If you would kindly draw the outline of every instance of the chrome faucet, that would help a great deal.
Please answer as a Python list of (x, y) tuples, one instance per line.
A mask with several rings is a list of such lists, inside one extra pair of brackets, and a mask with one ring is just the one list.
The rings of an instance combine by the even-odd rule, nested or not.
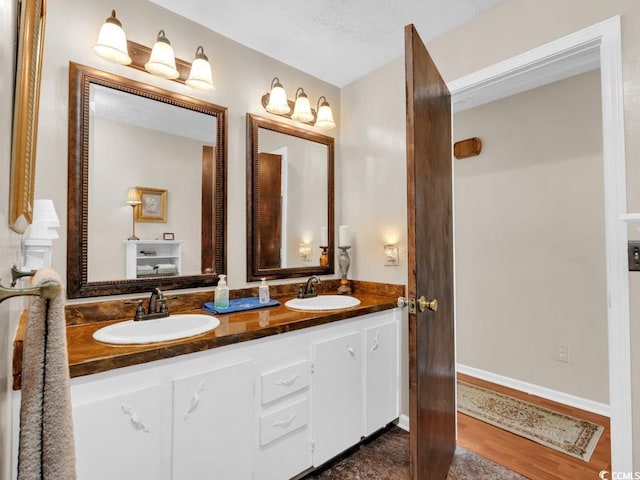
[(322, 283), (319, 277), (314, 275), (307, 280), (306, 285), (300, 285), (298, 293), (298, 298), (305, 298), (316, 297), (318, 294), (314, 284), (319, 285)]

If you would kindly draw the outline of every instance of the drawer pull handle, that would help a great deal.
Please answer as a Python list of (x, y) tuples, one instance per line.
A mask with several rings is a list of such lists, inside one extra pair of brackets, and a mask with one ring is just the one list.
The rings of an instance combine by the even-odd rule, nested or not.
[(347, 350), (353, 359), (356, 355), (354, 348), (353, 348), (350, 346), (348, 346)]
[(185, 421), (195, 412), (199, 405), (200, 394), (204, 389), (204, 380), (198, 384), (198, 385), (191, 399), (190, 404), (187, 410), (184, 414), (184, 419)]
[(373, 354), (373, 352), (379, 348), (379, 336), (380, 332), (379, 329), (376, 333), (376, 334), (373, 341), (373, 345), (370, 350), (370, 353)]
[(131, 424), (136, 431), (142, 431), (148, 433), (150, 428), (144, 423), (140, 420), (138, 414), (130, 407), (124, 404), (121, 404), (121, 408), (123, 413), (128, 416)]
[(299, 376), (299, 374), (294, 374), (294, 375), (287, 379), (282, 379), (278, 380), (275, 384), (279, 386), (289, 387), (293, 385), (296, 380)]
[(285, 419), (279, 420), (275, 422), (274, 422), (272, 426), (275, 427), (288, 428), (292, 423), (297, 416), (296, 414), (291, 414)]

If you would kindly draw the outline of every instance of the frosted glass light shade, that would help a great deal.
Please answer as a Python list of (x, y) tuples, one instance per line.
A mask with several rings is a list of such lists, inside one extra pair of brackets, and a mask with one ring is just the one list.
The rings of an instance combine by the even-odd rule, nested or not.
[(169, 41), (166, 37), (164, 31), (160, 30), (158, 34), (157, 40), (153, 47), (149, 60), (145, 65), (145, 69), (149, 72), (160, 77), (167, 79), (174, 79), (179, 77), (179, 73), (176, 68), (174, 52)]
[(287, 100), (286, 93), (284, 88), (277, 77), (275, 77), (272, 82), (271, 91), (269, 97), (269, 101), (266, 107), (265, 107), (268, 112), (276, 114), (286, 114), (290, 112), (290, 108)]
[(211, 66), (206, 55), (204, 53), (203, 47), (199, 46), (196, 51), (196, 55), (191, 67), (189, 78), (184, 82), (190, 87), (203, 90), (207, 90), (214, 89)]
[(318, 100), (318, 109), (316, 123), (313, 125), (319, 128), (328, 129), (334, 128), (336, 125), (333, 119), (332, 109), (324, 96)]
[(313, 120), (314, 116), (311, 110), (309, 99), (302, 88), (299, 88), (296, 93), (296, 99), (295, 104), (294, 111), (291, 117), (294, 120), (305, 123)]
[(93, 48), (95, 53), (108, 60), (124, 65), (129, 65), (132, 61), (128, 54), (128, 50), (126, 36), (120, 21), (116, 17), (116, 12), (112, 9), (112, 14), (101, 27), (96, 43)]

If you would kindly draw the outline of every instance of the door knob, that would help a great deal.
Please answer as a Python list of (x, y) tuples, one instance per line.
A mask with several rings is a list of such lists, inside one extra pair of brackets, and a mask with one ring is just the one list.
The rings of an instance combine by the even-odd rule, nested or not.
[(421, 296), (418, 300), (418, 306), (420, 311), (423, 312), (428, 308), (430, 310), (436, 312), (438, 308), (438, 303), (437, 299), (433, 299), (429, 301), (426, 300), (424, 296)]

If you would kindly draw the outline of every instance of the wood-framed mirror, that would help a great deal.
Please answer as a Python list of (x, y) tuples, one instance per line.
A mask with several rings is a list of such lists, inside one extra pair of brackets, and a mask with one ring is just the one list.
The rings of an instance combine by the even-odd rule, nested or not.
[[(257, 115), (247, 113), (247, 281), (254, 281), (263, 278), (272, 279), (334, 274), (334, 138)], [(320, 259), (325, 246), (326, 258)]]
[[(171, 289), (217, 285), (217, 274), (226, 272), (226, 242), (227, 108), (89, 67), (69, 62), (68, 216), (67, 249), (67, 289), (69, 298), (74, 298), (150, 291), (155, 287)], [(137, 202), (131, 201), (129, 190), (135, 191)]]
[(13, 124), (11, 172), (9, 206), (9, 226), (18, 233), (23, 233), (32, 221), (35, 184), (36, 150), (41, 72), (46, 12), (46, 0), (23, 0), (17, 4), (19, 9), (18, 48), (15, 100)]

